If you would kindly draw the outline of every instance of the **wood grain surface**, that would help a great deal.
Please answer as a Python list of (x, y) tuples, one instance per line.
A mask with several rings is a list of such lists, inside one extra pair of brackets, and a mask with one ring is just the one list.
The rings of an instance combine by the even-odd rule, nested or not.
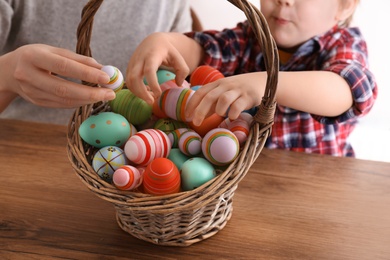
[(211, 238), (184, 248), (158, 246), (134, 238), (120, 229), (116, 223), (114, 206), (92, 194), (73, 172), (66, 154), (66, 128), (62, 126), (7, 120), (0, 120), (0, 259), (285, 259), (390, 259), (390, 164), (386, 163), (264, 149), (262, 153), (239, 186), (234, 197), (233, 216), (224, 229)]

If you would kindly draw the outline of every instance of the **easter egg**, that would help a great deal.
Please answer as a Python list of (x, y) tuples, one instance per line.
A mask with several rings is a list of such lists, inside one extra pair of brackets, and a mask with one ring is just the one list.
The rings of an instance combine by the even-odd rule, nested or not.
[(174, 130), (169, 133), (168, 132), (168, 137), (171, 143), (171, 147), (174, 148), (178, 148), (179, 139), (181, 135), (185, 132), (189, 130), (188, 128), (179, 128)]
[(81, 138), (87, 143), (95, 147), (100, 148), (107, 146), (120, 146), (124, 145), (127, 140), (132, 133), (132, 129), (131, 125), (126, 118), (119, 114), (111, 112), (102, 112), (96, 115), (93, 115), (86, 119), (80, 126), (78, 131)]
[(213, 67), (212, 67), (208, 65), (202, 65), (198, 67), (192, 72), (192, 73), (190, 77), (190, 85), (193, 86), (200, 85), (204, 85), (222, 78), (224, 78), (224, 75), (219, 71)]
[(109, 78), (110, 76), (110, 80), (108, 83), (104, 84), (100, 84), (102, 87), (109, 88), (117, 92), (123, 88), (125, 82), (124, 79), (123, 75), (119, 69), (111, 65), (106, 65), (101, 68), (101, 70), (108, 74)]
[(217, 128), (208, 132), (204, 137), (202, 141), (202, 151), (205, 158), (213, 164), (218, 165), (225, 165), (229, 164), (235, 160), (239, 153), (239, 143), (237, 138), (230, 130), (222, 128)]
[(198, 126), (193, 124), (192, 121), (188, 123), (189, 127), (198, 133), (202, 137), (211, 130), (217, 128), (220, 123), (223, 122), (224, 118), (224, 117), (218, 115), (218, 114), (215, 113), (205, 118), (202, 123)]
[[(165, 82), (167, 81), (174, 80), (176, 76), (174, 73), (168, 70), (162, 69), (158, 69), (160, 70), (157, 70), (156, 74), (158, 82), (160, 85)], [(144, 84), (147, 85), (149, 85), (145, 77), (144, 80)]]
[(183, 153), (189, 156), (193, 156), (197, 155), (202, 152), (201, 151), (201, 143), (202, 139), (200, 135), (194, 131), (190, 130), (183, 133), (182, 133), (179, 139), (178, 147), (182, 153)]
[(171, 88), (162, 92), (162, 95), (159, 97), (158, 102), (159, 107), (161, 108), (168, 117), (180, 121), (184, 122), (188, 122), (191, 120), (185, 117), (185, 109), (188, 102), (192, 96), (196, 92), (188, 88)]
[(235, 120), (231, 121), (228, 125), (228, 129), (236, 136), (238, 140), (240, 145), (242, 145), (247, 139), (249, 134), (250, 128), (250, 126), (248, 122), (243, 119), (238, 118)]
[(215, 170), (211, 163), (205, 159), (200, 157), (195, 157), (188, 160), (182, 165), (181, 172), (181, 184), (182, 190), (187, 191), (192, 190), (200, 186), (217, 176)]
[(166, 158), (156, 158), (147, 166), (144, 173), (143, 186), (144, 192), (155, 195), (163, 195), (176, 193), (180, 191), (180, 186), (181, 182), (180, 173), (178, 169), (174, 163), (170, 160)]
[(160, 84), (160, 87), (162, 92), (168, 89), (173, 88), (190, 88), (190, 84), (185, 80), (184, 80), (182, 85), (180, 86), (176, 84), (175, 80), (170, 80)]
[(182, 166), (190, 157), (189, 157), (180, 151), (180, 149), (176, 148), (172, 148), (168, 156), (168, 160), (169, 159), (176, 165), (179, 170), (181, 170)]
[(129, 138), (125, 145), (124, 150), (127, 157), (130, 161), (137, 165), (141, 166), (145, 166), (149, 164), (154, 158), (167, 157), (171, 149), (171, 145), (168, 137), (163, 131), (156, 129), (146, 129), (140, 131), (134, 135)]
[(173, 119), (167, 118), (161, 118), (156, 121), (153, 128), (156, 129), (162, 130), (164, 132), (168, 134), (169, 133), (176, 129), (181, 128), (187, 127), (187, 125), (183, 122), (178, 121)]
[(140, 171), (136, 168), (130, 165), (125, 165), (121, 167), (115, 170), (115, 171), (112, 178), (113, 179), (113, 183), (118, 189), (123, 190), (132, 190), (138, 188), (142, 183), (143, 176), (142, 176)]
[(117, 169), (128, 163), (128, 161), (122, 149), (118, 147), (112, 146), (108, 146), (102, 148), (97, 151), (93, 158), (92, 162), (92, 166), (95, 171), (101, 178), (110, 183), (112, 182), (112, 177), (116, 169)]
[(123, 115), (130, 123), (135, 125), (139, 125), (144, 123), (150, 119), (152, 114), (152, 106), (148, 104), (143, 100), (133, 94), (129, 89), (123, 89), (116, 93), (116, 98), (109, 102), (111, 108), (113, 112)]

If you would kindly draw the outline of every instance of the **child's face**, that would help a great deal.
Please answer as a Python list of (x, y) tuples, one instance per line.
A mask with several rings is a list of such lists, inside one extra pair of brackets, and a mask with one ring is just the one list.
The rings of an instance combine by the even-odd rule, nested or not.
[(267, 20), (272, 34), (279, 48), (286, 50), (293, 50), (309, 39), (317, 35), (324, 33), (338, 23), (338, 17), (340, 10), (340, 0), (261, 0), (260, 3), (262, 12)]

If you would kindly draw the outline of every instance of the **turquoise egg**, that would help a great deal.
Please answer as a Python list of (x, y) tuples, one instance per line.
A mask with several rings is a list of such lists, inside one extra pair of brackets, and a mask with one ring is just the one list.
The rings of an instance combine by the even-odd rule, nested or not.
[(190, 159), (190, 157), (189, 157), (183, 153), (177, 148), (172, 148), (168, 156), (168, 160), (169, 159), (176, 165), (179, 170), (181, 170), (182, 166), (186, 161)]
[(121, 146), (125, 144), (130, 135), (131, 131), (131, 127), (129, 122), (121, 115), (111, 112), (102, 112), (96, 115), (93, 115), (88, 118), (80, 125), (79, 130), (79, 134), (82, 139), (87, 143), (95, 147), (100, 148), (107, 146)]
[[(172, 72), (168, 70), (160, 69), (156, 72), (157, 75), (158, 83), (161, 84), (168, 81), (175, 79), (176, 75)], [(148, 85), (147, 81), (148, 80), (144, 79), (144, 84), (147, 85)]]
[(188, 160), (182, 165), (181, 172), (181, 181), (182, 189), (185, 191), (193, 190), (207, 182), (215, 177), (216, 177), (216, 172), (213, 166), (210, 162), (203, 158), (199, 157), (195, 157)]

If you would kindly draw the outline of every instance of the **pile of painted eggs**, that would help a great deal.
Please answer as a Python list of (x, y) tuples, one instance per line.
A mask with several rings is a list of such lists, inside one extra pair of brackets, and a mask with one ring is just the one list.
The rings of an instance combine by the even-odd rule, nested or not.
[(92, 115), (80, 125), (79, 134), (84, 142), (96, 148), (91, 164), (96, 173), (104, 180), (112, 184), (120, 190), (131, 190), (156, 195), (163, 195), (192, 190), (204, 184), (217, 176), (218, 172), (226, 167), (236, 159), (243, 144), (247, 139), (253, 116), (246, 111), (242, 112), (238, 119), (232, 120), (214, 114), (204, 120), (200, 126), (193, 125), (190, 119), (184, 116), (186, 105), (196, 90), (203, 85), (218, 79), (223, 78), (223, 74), (210, 66), (200, 66), (191, 74), (190, 83), (186, 81), (182, 86), (177, 86), (174, 80), (175, 74), (166, 70), (157, 71), (158, 81), (162, 90), (162, 94), (152, 107), (124, 87), (124, 78), (120, 71), (112, 66), (104, 66), (102, 70), (109, 74), (111, 80), (107, 87), (115, 89), (117, 97), (109, 103), (111, 110)]

